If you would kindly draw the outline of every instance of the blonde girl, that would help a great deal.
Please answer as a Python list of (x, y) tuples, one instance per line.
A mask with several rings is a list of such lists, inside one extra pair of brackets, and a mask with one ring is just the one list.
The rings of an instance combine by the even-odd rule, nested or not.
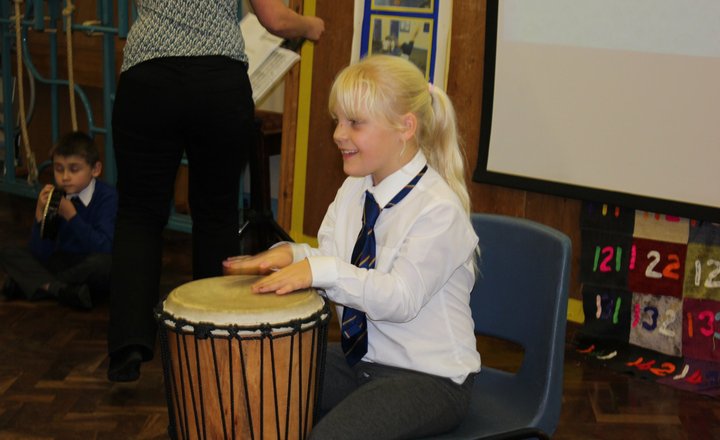
[[(449, 98), (442, 90), (427, 83), (418, 68), (403, 58), (376, 54), (342, 70), (333, 83), (328, 107), (337, 124), (332, 137), (343, 159), (343, 171), (348, 175), (329, 207), (318, 233), (318, 249), (304, 244), (282, 243), (258, 255), (231, 258), (224, 262), (225, 272), (269, 274), (253, 285), (254, 292), (282, 294), (313, 286), (336, 304), (343, 340), (328, 347), (319, 421), (310, 435), (314, 439), (416, 438), (451, 430), (461, 421), (468, 407), (474, 373), (480, 370), (480, 357), (476, 350), (469, 301), (475, 275), (473, 263), (477, 240), (469, 220), (469, 199), (464, 177), (464, 160), (458, 141), (455, 114)], [(372, 210), (379, 213), (373, 226), (370, 219)]]

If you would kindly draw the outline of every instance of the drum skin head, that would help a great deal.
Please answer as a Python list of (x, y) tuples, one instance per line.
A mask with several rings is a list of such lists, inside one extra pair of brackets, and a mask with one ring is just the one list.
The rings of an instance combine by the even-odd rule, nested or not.
[(322, 310), (325, 303), (315, 289), (306, 289), (283, 295), (277, 295), (273, 293), (258, 294), (251, 292), (250, 286), (262, 277), (258, 276), (235, 275), (196, 280), (182, 285), (173, 290), (163, 302), (163, 311), (176, 319), (180, 319), (193, 323), (211, 323), (217, 326), (255, 327), (266, 324), (275, 324), (284, 323), (300, 318), (308, 317)]

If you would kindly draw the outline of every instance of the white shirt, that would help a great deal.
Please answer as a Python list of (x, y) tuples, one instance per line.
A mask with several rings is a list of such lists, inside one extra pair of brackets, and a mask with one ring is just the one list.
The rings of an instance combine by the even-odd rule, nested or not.
[(79, 198), (83, 205), (87, 207), (92, 199), (94, 192), (96, 180), (95, 178), (92, 178), (89, 184), (83, 190), (78, 193), (72, 194), (66, 194), (66, 198), (70, 199), (75, 197)]
[[(352, 251), (360, 228), (366, 190), (370, 190), (380, 206), (387, 204), (426, 164), (426, 159), (420, 151), (408, 164), (373, 187), (371, 178), (347, 178), (329, 207), (318, 233), (319, 250), (304, 244), (293, 244), (294, 260), (299, 261), (307, 257), (311, 267), (314, 287), (324, 289), (326, 296), (336, 303), (350, 306), (365, 312), (368, 320), (368, 351), (362, 360), (448, 377), (461, 384), (469, 373), (479, 371), (480, 364), (469, 303), (470, 294), (475, 278), (473, 263), (477, 239), (468, 216), (457, 197), (439, 174), (431, 167), (403, 200), (396, 205), (381, 212), (374, 229), (376, 240), (376, 268), (371, 270), (358, 268), (350, 263)], [(342, 306), (338, 306), (337, 314), (342, 317)]]

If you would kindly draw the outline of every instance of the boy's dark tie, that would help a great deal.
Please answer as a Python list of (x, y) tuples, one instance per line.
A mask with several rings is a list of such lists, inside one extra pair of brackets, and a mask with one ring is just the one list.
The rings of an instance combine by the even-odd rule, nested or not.
[[(362, 227), (353, 250), (351, 261), (356, 267), (371, 269), (375, 268), (376, 246), (374, 231), (374, 226), (379, 215), (382, 210), (378, 205), (370, 192), (366, 191), (365, 203), (362, 223)], [(344, 307), (342, 319), (341, 345), (347, 361), (350, 366), (354, 365), (367, 353), (367, 320), (364, 312), (350, 307)], [(383, 209), (389, 208), (400, 202), (410, 191), (427, 170), (426, 165)]]

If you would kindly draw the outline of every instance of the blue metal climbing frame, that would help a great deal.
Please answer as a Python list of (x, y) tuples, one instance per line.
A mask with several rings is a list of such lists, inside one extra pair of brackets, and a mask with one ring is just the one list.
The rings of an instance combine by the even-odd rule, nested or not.
[[(15, 150), (18, 137), (18, 119), (13, 104), (13, 86), (15, 79), (12, 65), (17, 50), (22, 50), (23, 64), (31, 76), (30, 80), (49, 85), (51, 114), (50, 132), (53, 144), (59, 139), (59, 116), (61, 109), (58, 97), (59, 87), (68, 87), (69, 81), (58, 75), (58, 27), (65, 26), (62, 15), (63, 8), (67, 6), (64, 0), (0, 0), (0, 29), (2, 88), (2, 123), (0, 127), (4, 138), (0, 141), (0, 160), (4, 168), (0, 171), (0, 191), (10, 192), (30, 197), (36, 197), (40, 189), (36, 183), (30, 183), (23, 179), (18, 179), (16, 168), (17, 159)], [(135, 14), (134, 4), (127, 0), (96, 0), (96, 20), (79, 24), (72, 20), (72, 30), (99, 35), (102, 39), (102, 78), (103, 82), (102, 97), (102, 126), (96, 125), (93, 110), (87, 95), (80, 85), (74, 84), (75, 93), (84, 109), (89, 134), (93, 137), (98, 134), (104, 135), (105, 145), (104, 181), (114, 185), (116, 181), (116, 171), (111, 131), (111, 116), (116, 84), (115, 37), (125, 38)], [(27, 45), (28, 32), (41, 32), (47, 39), (49, 50), (49, 77), (42, 76), (35, 67)], [(168, 228), (189, 232), (191, 228), (190, 216), (176, 213), (173, 207), (168, 224)], [(15, 1), (20, 1), (22, 14), (20, 28), (16, 26), (14, 5)], [(16, 47), (16, 32), (21, 32), (21, 47)], [(238, 14), (242, 15), (242, 2), (238, 2)], [(41, 169), (50, 163), (39, 164)]]
[[(20, 30), (16, 28), (13, 0), (1, 0), (0, 5), (0, 38), (2, 46), (2, 73), (3, 119), (2, 124), (3, 140), (0, 148), (3, 152), (3, 172), (0, 176), (0, 190), (35, 197), (38, 190), (35, 184), (17, 178), (15, 145), (18, 132), (18, 119), (12, 102), (14, 78), (11, 64), (16, 50), (22, 50), (23, 63), (30, 76), (29, 80), (49, 85), (50, 93), (50, 131), (53, 144), (59, 139), (59, 114), (61, 107), (58, 98), (59, 87), (68, 87), (69, 81), (58, 75), (58, 26), (65, 26), (62, 17), (63, 0), (28, 0), (21, 2), (22, 14)], [(115, 89), (115, 36), (126, 37), (129, 27), (130, 17), (128, 0), (97, 0), (96, 19), (91, 24), (79, 23), (72, 25), (72, 31), (91, 32), (102, 37), (102, 102), (103, 126), (96, 125), (93, 110), (87, 95), (81, 86), (74, 84), (74, 90), (86, 113), (88, 132), (92, 136), (103, 133), (105, 140), (105, 169), (104, 180), (114, 185), (116, 177), (111, 131), (111, 115)], [(40, 32), (46, 37), (49, 48), (49, 75), (44, 78), (36, 68), (27, 46), (28, 32)], [(21, 47), (15, 47), (16, 31), (21, 33)], [(117, 14), (117, 26), (114, 20)]]

